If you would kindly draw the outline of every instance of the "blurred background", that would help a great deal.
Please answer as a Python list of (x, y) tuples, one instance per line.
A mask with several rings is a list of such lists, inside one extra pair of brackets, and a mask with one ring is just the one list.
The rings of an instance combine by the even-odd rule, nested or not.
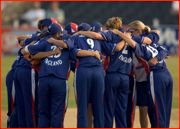
[(97, 21), (105, 25), (107, 19), (112, 17), (117, 16), (122, 18), (123, 26), (126, 30), (129, 23), (135, 20), (141, 20), (144, 24), (161, 31), (160, 36), (160, 43), (165, 45), (166, 48), (173, 54), (178, 54), (179, 52), (179, 6), (179, 1), (132, 1), (92, 1), (94, 2), (88, 1), (74, 2), (70, 1), (55, 1), (57, 2), (49, 1), (2, 1), (1, 8), (1, 24), (2, 28), (1, 33), (2, 37), (1, 42), (2, 46), (1, 50), (2, 54), (11, 54), (17, 53), (19, 46), (16, 39), (17, 35), (32, 33), (37, 29), (37, 21), (46, 17), (51, 17), (56, 19), (63, 26), (70, 22), (73, 22), (77, 24), (84, 22), (91, 24), (92, 22)]
[[(63, 26), (70, 22), (75, 22), (73, 23), (79, 24), (83, 22), (90, 24), (95, 21), (101, 22), (104, 26), (108, 18), (115, 17), (122, 17), (123, 27), (126, 30), (129, 23), (135, 20), (139, 20), (152, 29), (156, 29), (160, 30), (160, 39), (159, 43), (169, 50), (171, 58), (166, 60), (168, 68), (171, 73), (173, 77), (174, 85), (173, 93), (172, 118), (175, 123), (171, 123), (171, 127), (179, 127), (179, 73), (179, 1), (113, 1), (76, 1), (55, 1), (57, 2), (49, 1), (1, 1), (1, 113), (2, 127), (6, 127), (7, 99), (5, 80), (6, 76), (8, 72), (11, 68), (11, 66), (17, 55), (17, 53), (20, 47), (17, 41), (17, 36), (26, 34), (33, 33), (38, 30), (37, 25), (38, 20), (42, 19), (46, 17), (50, 17), (54, 18)], [(70, 90), (70, 94), (68, 103), (68, 107), (76, 107), (74, 96), (74, 92), (72, 84), (73, 74), (71, 74), (71, 78), (69, 80)]]

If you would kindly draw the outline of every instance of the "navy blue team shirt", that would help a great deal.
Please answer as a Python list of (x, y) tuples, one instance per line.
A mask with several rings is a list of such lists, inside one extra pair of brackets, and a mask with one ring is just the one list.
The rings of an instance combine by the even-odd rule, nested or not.
[[(154, 66), (149, 66), (150, 70), (155, 71), (163, 69), (167, 69), (167, 67), (164, 59), (165, 59), (166, 56), (169, 56), (169, 54), (168, 50), (167, 50), (157, 42), (159, 42), (159, 35), (155, 32), (151, 32), (150, 34), (144, 33), (140, 36), (132, 35), (132, 39), (138, 43), (142, 44), (144, 37), (147, 37), (151, 39), (152, 41), (153, 42), (149, 45), (144, 45), (140, 47), (139, 46), (138, 44), (137, 47), (138, 48), (140, 49), (138, 50), (143, 50), (143, 46), (146, 46), (146, 48), (150, 48), (151, 49), (155, 48), (158, 52), (157, 56), (156, 56), (158, 59), (158, 63)], [(140, 57), (141, 57), (147, 61), (152, 58), (149, 57), (148, 59), (147, 56), (148, 56), (147, 51), (143, 51), (145, 55), (141, 55)], [(149, 55), (151, 54), (150, 52)]]
[(76, 55), (79, 50), (97, 51), (100, 51), (101, 54), (101, 45), (99, 41), (98, 40), (89, 38), (82, 35), (74, 35), (76, 36), (72, 36), (69, 40), (65, 40), (65, 41), (69, 47), (71, 44), (71, 46), (74, 45), (74, 47), (68, 48), (72, 49), (73, 52), (75, 57), (74, 58), (79, 60), (79, 64), (78, 67), (83, 66), (98, 66), (102, 65), (103, 66), (102, 62), (95, 57), (91, 56), (83, 57), (77, 57)]
[[(117, 72), (123, 74), (129, 75), (131, 71), (132, 65), (132, 54), (133, 50), (130, 46), (126, 44), (122, 50), (118, 52), (116, 52), (112, 55), (110, 57), (109, 65), (107, 69), (106, 70), (107, 74), (109, 72)], [(106, 30), (108, 31), (101, 32), (101, 34), (107, 42), (115, 43), (116, 44), (120, 42), (121, 40), (122, 42), (122, 38), (121, 38), (117, 35), (112, 32), (112, 31)], [(120, 30), (123, 32), (125, 31)]]
[[(48, 76), (53, 75), (59, 78), (63, 79), (67, 79), (68, 72), (69, 68), (70, 59), (74, 58), (73, 57), (70, 53), (71, 53), (68, 49), (72, 49), (71, 48), (71, 45), (67, 47), (69, 48), (67, 49), (63, 49), (61, 47), (61, 54), (51, 56), (41, 59), (41, 64), (40, 69), (39, 78)], [(39, 52), (45, 52), (54, 50), (58, 47), (55, 45), (51, 44), (45, 40), (51, 38), (51, 36), (47, 36), (38, 41), (33, 45), (29, 46), (28, 47), (29, 52), (34, 55), (35, 54)]]

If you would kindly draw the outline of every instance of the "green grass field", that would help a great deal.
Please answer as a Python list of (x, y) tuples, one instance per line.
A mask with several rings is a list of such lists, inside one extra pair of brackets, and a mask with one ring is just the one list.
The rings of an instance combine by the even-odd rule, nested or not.
[[(179, 57), (177, 56), (171, 56), (171, 58), (166, 60), (167, 64), (167, 66), (169, 70), (173, 77), (174, 86), (173, 89), (173, 102), (172, 107), (175, 108), (179, 108)], [(11, 66), (14, 61), (16, 57), (17, 56), (4, 56), (2, 57), (1, 58), (1, 110), (7, 110), (7, 94), (5, 82), (6, 76), (8, 72), (11, 68)], [(71, 71), (70, 77), (68, 82), (69, 84), (70, 89), (69, 94), (68, 107), (76, 107), (74, 94), (73, 81), (73, 76), (74, 76), (72, 72)]]
[[(172, 108), (179, 108), (179, 56), (170, 56), (172, 57), (166, 60), (167, 64), (167, 66), (169, 70), (173, 77), (174, 86), (173, 87), (173, 99)], [(7, 111), (7, 106), (8, 108), (7, 101), (7, 94), (5, 82), (6, 76), (8, 72), (11, 68), (11, 66), (14, 61), (16, 57), (17, 56), (2, 56), (1, 59), (1, 111)], [(73, 75), (72, 71), (68, 82), (69, 84), (70, 89), (69, 94), (68, 107), (76, 107), (75, 99), (74, 95), (73, 80)]]

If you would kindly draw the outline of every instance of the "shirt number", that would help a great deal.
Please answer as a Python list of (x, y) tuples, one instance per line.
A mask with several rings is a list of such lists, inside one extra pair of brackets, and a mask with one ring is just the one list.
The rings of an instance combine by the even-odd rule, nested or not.
[(127, 46), (127, 45), (126, 43), (122, 52), (122, 54), (128, 54), (128, 50), (126, 50)]
[[(62, 54), (60, 52), (60, 54), (49, 56), (49, 58), (54, 58), (52, 57), (57, 58)], [(54, 51), (57, 47), (58, 46), (51, 46), (51, 49)]]
[(92, 50), (94, 47), (94, 41), (93, 40), (88, 38), (87, 41), (87, 42), (90, 46)]
[(149, 50), (152, 54), (153, 59), (158, 53), (158, 51), (154, 48), (149, 45), (150, 46), (146, 46), (147, 50)]

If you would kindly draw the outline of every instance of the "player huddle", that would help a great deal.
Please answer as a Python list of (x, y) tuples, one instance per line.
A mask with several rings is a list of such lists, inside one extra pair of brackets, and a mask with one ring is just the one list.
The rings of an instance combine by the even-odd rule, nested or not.
[(147, 113), (151, 123), (151, 127), (158, 127), (168, 128), (170, 120), (172, 100), (172, 90), (173, 84), (172, 77), (166, 66), (165, 59), (169, 57), (168, 51), (159, 44), (159, 30), (152, 30), (140, 21), (134, 21), (130, 23), (126, 33), (122, 27), (121, 18), (115, 17), (107, 19), (106, 26), (107, 31), (102, 31), (102, 25), (98, 22), (94, 22), (90, 25), (86, 23), (76, 24), (71, 22), (66, 25), (64, 31), (61, 25), (56, 22), (53, 18), (46, 18), (39, 21), (38, 26), (40, 32), (30, 35), (23, 35), (18, 37), (19, 44), (23, 47), (18, 51), (18, 56), (12, 66), (6, 78), (6, 82), (8, 94), (8, 116), (7, 127), (14, 128), (20, 127), (21, 128), (63, 128), (64, 119), (67, 107), (69, 89), (67, 81), (69, 76), (70, 70), (74, 72), (74, 88), (77, 107), (77, 128), (84, 128), (92, 127), (92, 120), (94, 128), (113, 128), (113, 117), (115, 117), (116, 128), (133, 128), (135, 113), (135, 105), (139, 106), (140, 112), (140, 119), (141, 127), (147, 128)]

